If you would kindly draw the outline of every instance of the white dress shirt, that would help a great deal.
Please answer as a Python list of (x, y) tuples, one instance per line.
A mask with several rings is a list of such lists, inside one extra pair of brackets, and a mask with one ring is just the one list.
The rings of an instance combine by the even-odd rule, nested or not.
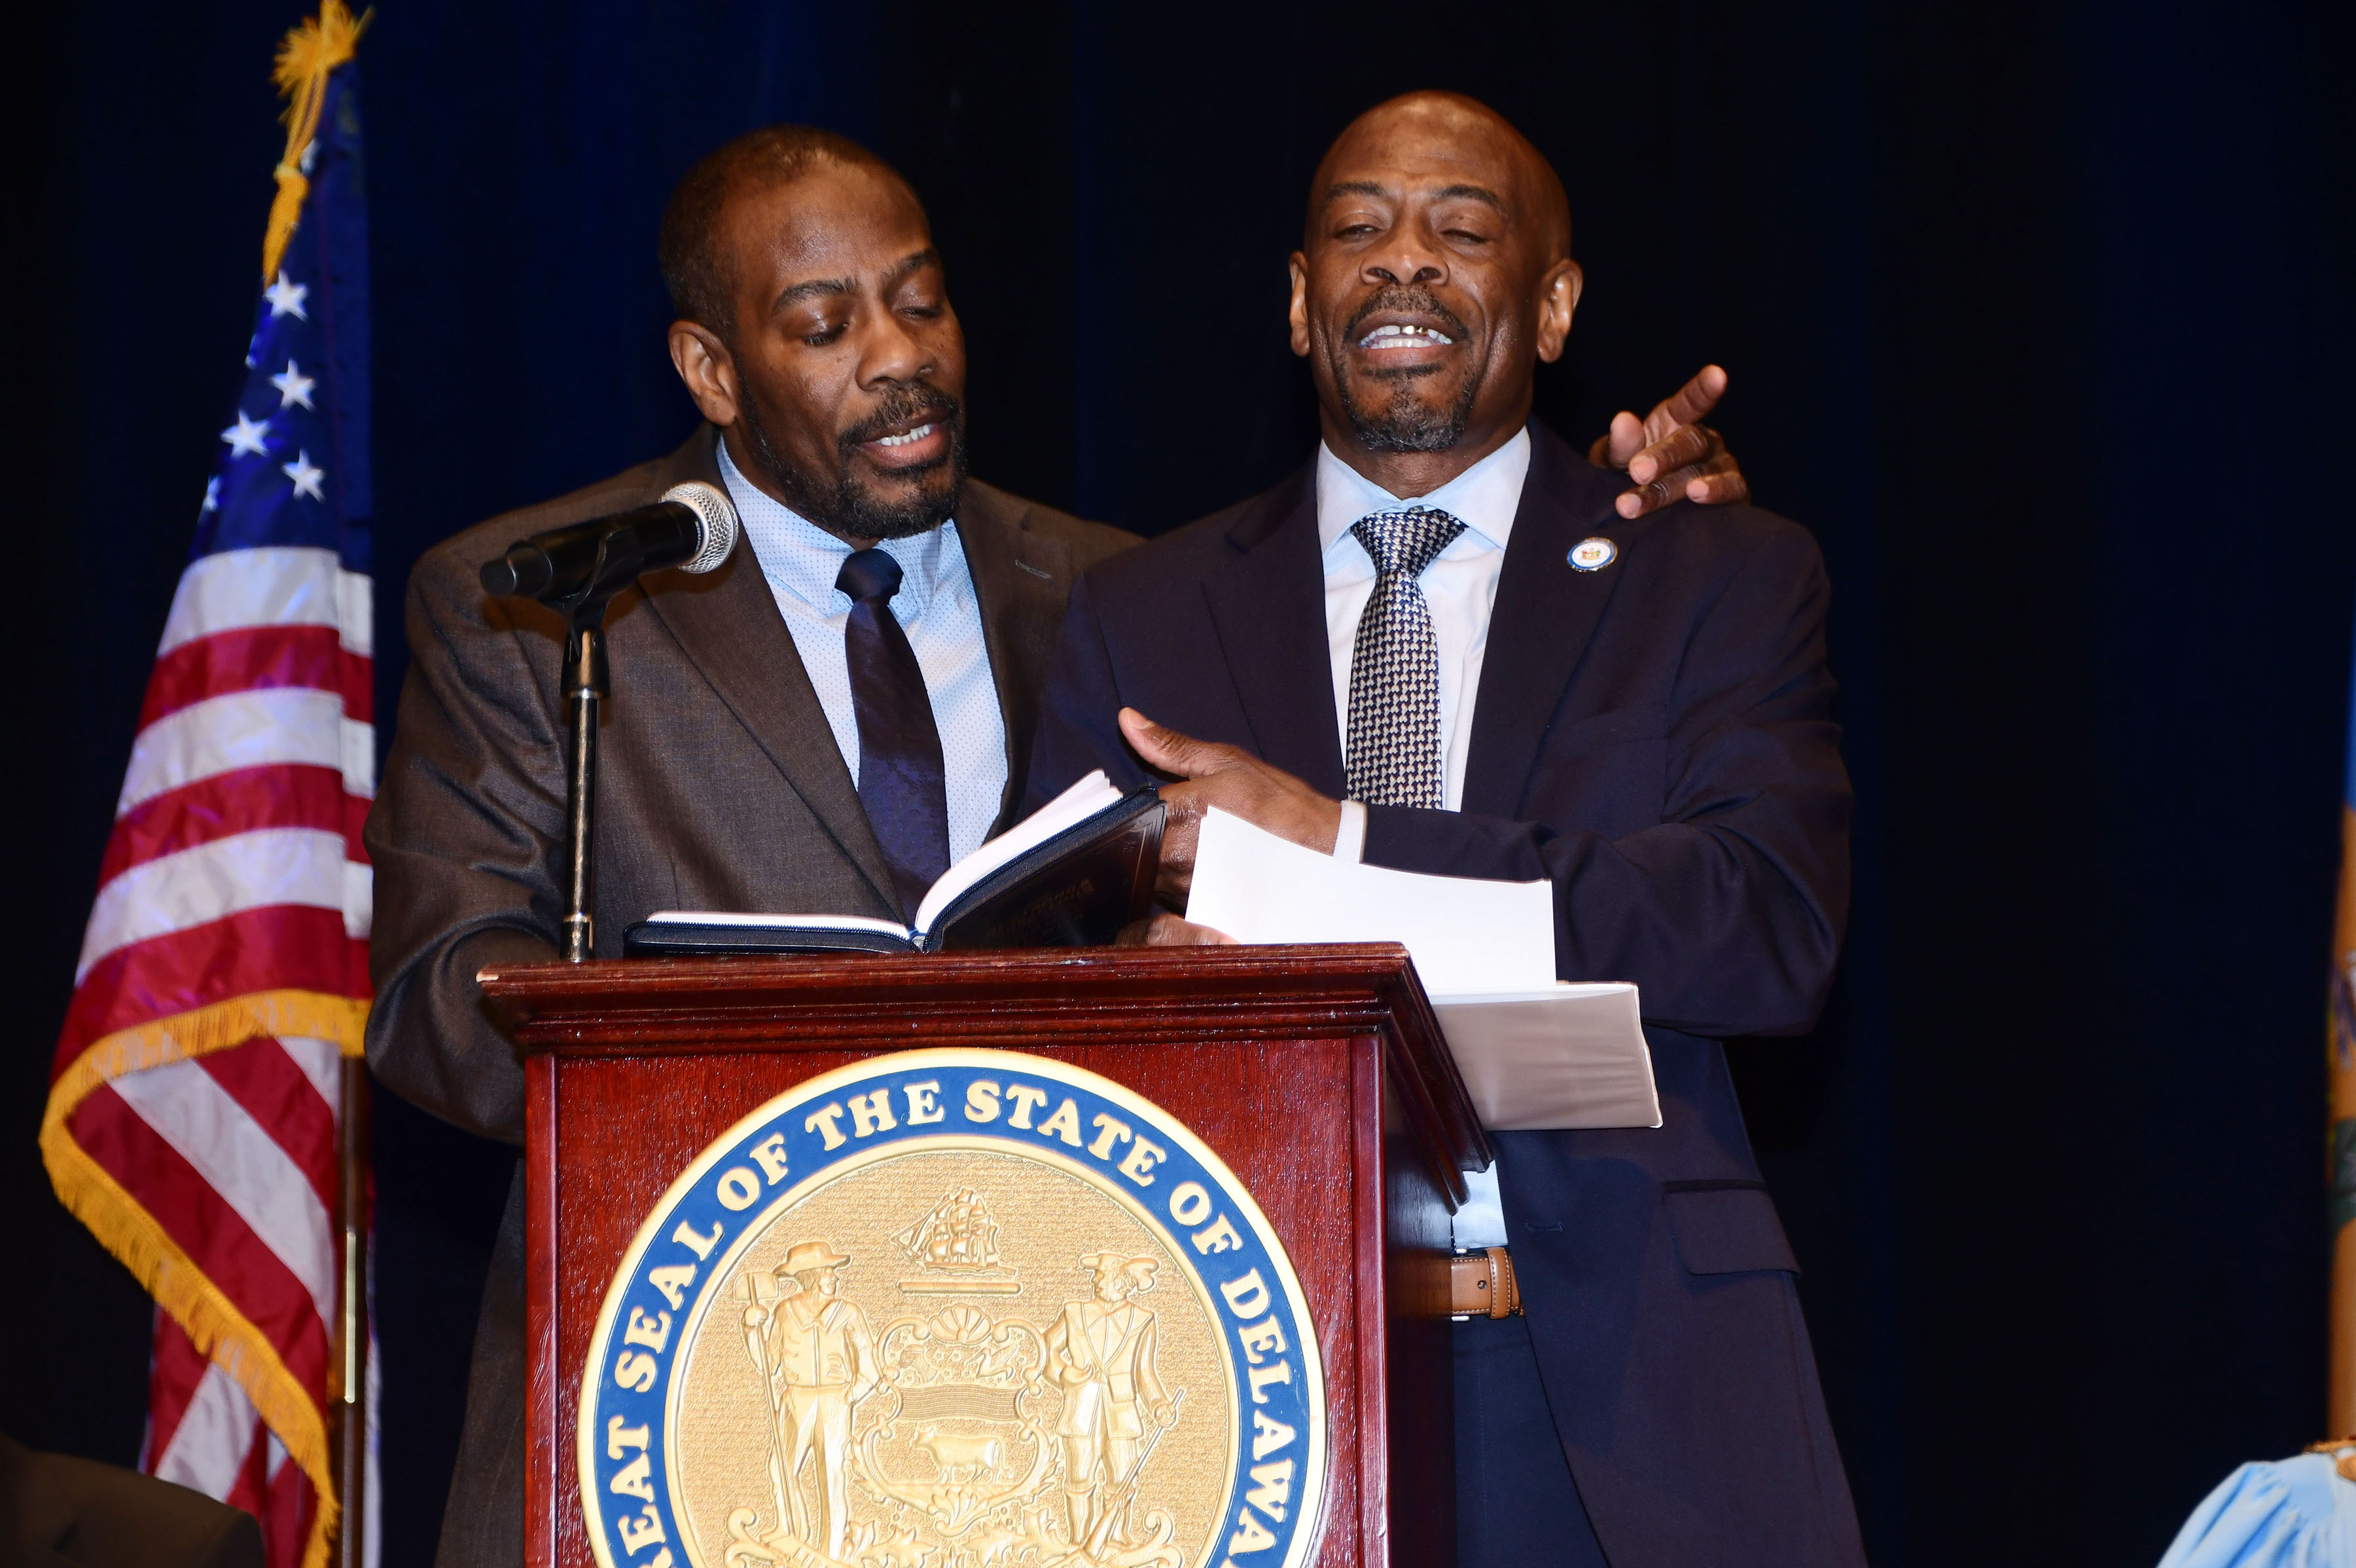
[[(961, 860), (981, 843), (999, 813), (1008, 777), (1007, 735), (985, 643), (979, 600), (954, 521), (926, 533), (880, 543), (903, 569), (903, 581), (891, 604), (922, 671), (943, 749), (951, 861)], [(855, 786), (860, 775), (860, 742), (846, 649), (846, 625), (852, 600), (834, 585), (852, 546), (809, 521), (752, 484), (734, 464), (723, 442), (718, 463), (747, 537), (822, 707)]]
[[(1371, 558), (1349, 530), (1368, 513), (1414, 505), (1450, 513), (1467, 527), (1428, 567), (1419, 581), (1430, 613), (1438, 650), (1440, 740), (1444, 757), (1444, 810), (1461, 810), (1466, 761), (1492, 608), (1508, 540), (1531, 459), (1532, 443), (1526, 429), (1452, 480), (1423, 498), (1396, 498), (1355, 471), (1321, 443), (1315, 478), (1329, 642), (1339, 733), (1346, 754), (1350, 680), (1357, 626), (1377, 576)], [(1466, 1250), (1507, 1244), (1496, 1171), (1494, 1167), (1464, 1176), (1471, 1197), (1451, 1218), (1454, 1246)], [(1362, 859), (1366, 821), (1364, 805), (1345, 800), (1334, 855), (1352, 861)]]
[[(1376, 580), (1373, 561), (1350, 530), (1369, 513), (1416, 506), (1447, 512), (1466, 525), (1463, 532), (1430, 564), (1419, 580), (1438, 644), (1440, 731), (1444, 761), (1443, 808), (1460, 811), (1473, 713), (1496, 586), (1531, 457), (1531, 439), (1526, 429), (1429, 496), (1397, 498), (1352, 468), (1321, 443), (1315, 473), (1318, 526), (1324, 576), (1324, 597), (1337, 723), (1346, 757), (1350, 682), (1358, 623)], [(1355, 861), (1362, 853), (1365, 827), (1364, 807), (1346, 801), (1335, 854)]]

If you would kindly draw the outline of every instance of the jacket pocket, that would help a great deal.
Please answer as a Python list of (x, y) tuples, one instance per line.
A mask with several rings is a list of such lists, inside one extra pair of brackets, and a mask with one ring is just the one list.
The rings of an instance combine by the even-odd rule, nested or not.
[(1667, 704), (1658, 703), (1633, 704), (1554, 725), (1544, 742), (1545, 752), (1558, 757), (1575, 757), (1632, 741), (1662, 739), (1667, 733)]
[(1680, 1262), (1688, 1273), (1702, 1275), (1762, 1271), (1800, 1272), (1765, 1185), (1756, 1181), (1725, 1180), (1664, 1183), (1663, 1204)]

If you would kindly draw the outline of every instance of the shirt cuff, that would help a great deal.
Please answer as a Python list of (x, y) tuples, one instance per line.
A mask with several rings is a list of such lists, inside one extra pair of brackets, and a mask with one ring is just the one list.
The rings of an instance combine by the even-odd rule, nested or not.
[(1333, 856), (1338, 860), (1353, 863), (1362, 862), (1368, 819), (1365, 803), (1346, 799), (1340, 803), (1341, 820)]

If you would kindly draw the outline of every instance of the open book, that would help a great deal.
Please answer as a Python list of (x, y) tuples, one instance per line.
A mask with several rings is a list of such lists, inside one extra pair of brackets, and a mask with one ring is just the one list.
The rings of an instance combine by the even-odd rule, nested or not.
[(1149, 909), (1166, 810), (1151, 787), (1123, 795), (1099, 769), (949, 868), (925, 895), (912, 927), (867, 917), (823, 914), (734, 914), (692, 911), (662, 911), (627, 929), (624, 948), (631, 957), (843, 951), (900, 952), (1105, 944)]
[(1568, 983), (1556, 979), (1551, 887), (1546, 882), (1515, 883), (1428, 875), (1346, 862), (1292, 843), (1215, 809), (1201, 826), (1186, 918), (1248, 943), (1399, 941), (1408, 947), (1482, 1122), (1491, 1130), (1657, 1127), (1662, 1116), (1633, 983)]

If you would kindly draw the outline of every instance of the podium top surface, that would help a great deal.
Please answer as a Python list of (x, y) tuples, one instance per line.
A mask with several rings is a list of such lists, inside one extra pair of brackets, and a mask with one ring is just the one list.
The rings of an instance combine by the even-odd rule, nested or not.
[(666, 1050), (887, 1050), (950, 1044), (1012, 1048), (1178, 1039), (1268, 1041), (1377, 1035), (1406, 1113), (1439, 1165), (1466, 1171), (1486, 1168), (1490, 1152), (1455, 1064), (1404, 946), (1387, 944), (1092, 949), (603, 961), (485, 969), (478, 977), (485, 994), (527, 1053), (565, 1058), (662, 1054)]

